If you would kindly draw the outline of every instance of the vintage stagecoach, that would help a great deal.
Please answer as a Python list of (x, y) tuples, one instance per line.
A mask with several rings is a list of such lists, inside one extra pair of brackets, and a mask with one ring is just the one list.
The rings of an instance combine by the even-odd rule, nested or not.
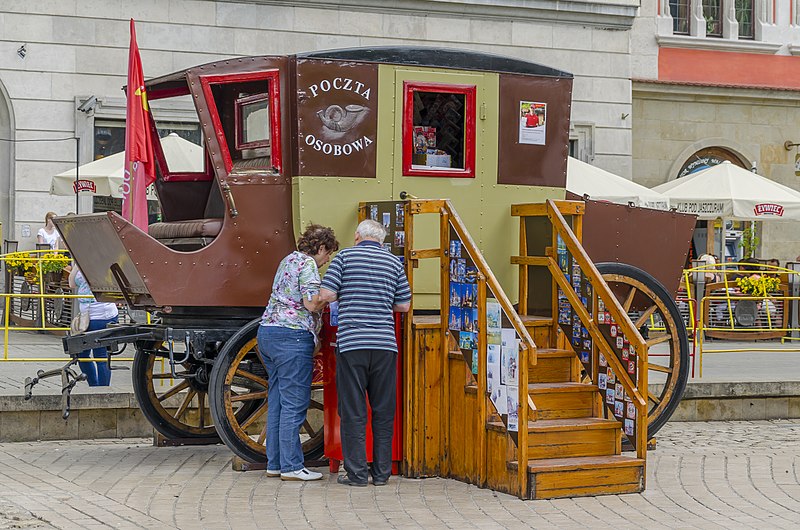
[[(243, 460), (254, 462), (264, 459), (267, 376), (256, 352), (255, 333), (278, 263), (294, 246), (295, 235), (310, 221), (332, 226), (346, 245), (359, 218), (373, 217), (392, 227), (387, 248), (405, 260), (414, 288), (414, 314), (403, 324), (406, 472), (413, 475), (448, 474), (513, 492), (527, 481), (505, 483), (479, 465), (477, 471), (431, 470), (430, 436), (418, 430), (445, 424), (417, 409), (434, 396), (432, 365), (443, 367), (455, 388), (468, 397), (483, 390), (477, 365), (461, 354), (448, 320), (448, 241), (459, 240), (480, 284), (486, 281), (482, 302), (497, 299), (528, 356), (519, 377), (531, 377), (530, 407), (521, 418), (566, 422), (580, 412), (548, 411), (548, 398), (559, 402), (543, 373), (563, 360), (571, 403), (586, 400), (592, 425), (617, 425), (609, 458), (619, 456), (619, 426), (601, 404), (610, 387), (614, 404), (613, 374), (602, 370), (605, 389), (598, 389), (598, 361), (624, 368), (612, 355), (613, 341), (592, 313), (606, 316), (607, 329), (627, 330), (625, 363), (639, 344), (638, 366), (615, 377), (629, 386), (617, 391), (619, 403), (643, 408), (635, 421), (649, 423), (649, 429), (624, 432), (635, 447), (654, 434), (676, 408), (686, 382), (688, 347), (685, 330), (669, 290), (677, 287), (693, 220), (679, 214), (599, 203), (564, 200), (572, 83), (570, 74), (526, 61), (466, 51), (401, 47), (386, 47), (232, 59), (199, 66), (149, 81), (146, 86), (153, 109), (172, 97), (193, 101), (202, 128), (206, 161), (202, 173), (171, 166), (156, 141), (157, 192), (164, 220), (144, 232), (114, 213), (61, 217), (55, 222), (99, 300), (119, 300), (155, 315), (154, 323), (125, 325), (64, 338), (65, 351), (72, 356), (93, 345), (107, 345), (117, 354), (129, 343), (134, 348), (133, 385), (142, 411), (157, 431), (167, 438), (220, 438)], [(303, 436), (307, 457), (322, 455), (322, 383), (315, 386)], [(485, 408), (480, 408), (484, 452), (498, 421), (508, 430), (508, 413)], [(561, 282), (569, 267), (580, 272), (591, 296), (574, 299)], [(627, 261), (653, 272), (669, 289), (638, 268), (616, 262), (595, 266), (580, 247), (582, 233), (594, 261)], [(642, 459), (613, 463), (637, 472), (634, 490), (643, 488)], [(570, 347), (593, 340), (593, 359), (578, 359)], [(659, 230), (646, 234), (635, 229), (643, 221)], [(452, 389), (437, 396), (444, 412), (450, 396)], [(442, 346), (437, 353), (420, 345), (427, 339)], [(522, 446), (524, 427), (510, 437)], [(490, 340), (476, 332), (474, 347)], [(662, 352), (647, 362), (646, 348)], [(574, 321), (562, 321), (571, 303)], [(443, 433), (439, 451), (451, 441)]]

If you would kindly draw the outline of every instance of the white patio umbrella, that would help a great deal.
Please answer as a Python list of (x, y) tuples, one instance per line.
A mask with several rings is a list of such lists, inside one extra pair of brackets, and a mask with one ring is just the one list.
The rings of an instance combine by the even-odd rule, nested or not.
[(668, 199), (659, 193), (629, 180), (569, 156), (567, 167), (567, 190), (578, 195), (588, 195), (590, 199), (605, 201), (622, 204), (634, 203), (635, 205), (655, 209), (668, 210), (670, 206)]
[[(109, 196), (122, 198), (121, 187), (123, 178), (124, 152), (120, 152), (83, 165), (78, 168), (78, 191), (91, 193), (92, 195)], [(175, 172), (202, 172), (204, 168), (203, 163), (203, 151), (202, 147), (180, 137), (174, 132), (159, 140), (170, 171)], [(50, 193), (54, 195), (76, 195), (76, 169), (73, 168), (52, 177)], [(151, 185), (147, 191), (148, 199), (157, 199)]]
[(683, 213), (697, 214), (698, 218), (707, 220), (720, 218), (747, 221), (760, 221), (773, 219), (800, 220), (800, 192), (771, 180), (726, 161), (722, 163), (653, 188), (669, 198), (671, 206)]

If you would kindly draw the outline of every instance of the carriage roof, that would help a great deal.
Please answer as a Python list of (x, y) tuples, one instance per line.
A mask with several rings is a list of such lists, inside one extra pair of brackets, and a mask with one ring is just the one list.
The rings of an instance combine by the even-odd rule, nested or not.
[[(443, 48), (404, 46), (387, 46), (367, 48), (347, 48), (301, 53), (288, 56), (300, 59), (314, 59), (407, 65), (477, 71), (488, 71), (502, 73), (573, 79), (573, 74), (529, 61), (500, 55), (471, 51)], [(212, 71), (239, 59), (227, 59), (208, 63), (149, 80), (146, 84), (149, 89), (168, 90), (186, 86), (185, 76), (189, 70), (201, 70)], [(247, 69), (243, 63), (243, 70)]]

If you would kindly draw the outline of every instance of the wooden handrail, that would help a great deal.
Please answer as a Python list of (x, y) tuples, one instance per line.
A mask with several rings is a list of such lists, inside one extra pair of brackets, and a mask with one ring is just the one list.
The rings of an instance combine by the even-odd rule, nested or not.
[(647, 393), (647, 347), (643, 338), (605, 282), (562, 215), (555, 201), (547, 200), (548, 217), (555, 231), (561, 238), (570, 253), (592, 286), (596, 297), (600, 298), (616, 323), (620, 326), (623, 332), (634, 347), (637, 355), (637, 368), (638, 380), (636, 385), (632, 380), (617, 358), (616, 354), (609, 344), (567, 280), (554, 259), (550, 265), (552, 275), (570, 301), (573, 308), (594, 339), (601, 347), (607, 360), (625, 389), (635, 403), (638, 419), (637, 423), (636, 444), (637, 455), (642, 459), (646, 455), (647, 433), (647, 401), (639, 390)]
[[(480, 273), (484, 274), (488, 285), (502, 307), (504, 312), (511, 322), (513, 327), (524, 343), (522, 347), (535, 355), (536, 345), (506, 295), (474, 241), (471, 237), (459, 215), (452, 206), (449, 200), (446, 199), (444, 207), (449, 215), (451, 224), (467, 250)], [(535, 357), (531, 361), (531, 364), (535, 364)]]

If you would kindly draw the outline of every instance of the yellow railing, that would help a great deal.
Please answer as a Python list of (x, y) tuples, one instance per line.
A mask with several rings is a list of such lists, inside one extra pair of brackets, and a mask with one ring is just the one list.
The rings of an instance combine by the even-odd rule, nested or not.
[[(66, 250), (42, 250), (20, 251), (0, 255), (0, 261), (4, 265), (5, 279), (12, 285), (6, 285), (6, 291), (13, 290), (15, 278), (20, 278), (38, 292), (26, 293), (5, 292), (0, 294), (3, 299), (3, 334), (4, 340), (2, 362), (63, 362), (63, 358), (33, 357), (26, 357), (10, 358), (9, 353), (9, 335), (11, 331), (40, 331), (57, 332), (70, 330), (68, 326), (48, 325), (46, 306), (48, 300), (69, 300), (88, 297), (83, 295), (43, 292), (46, 281), (45, 265), (55, 262), (62, 265), (62, 269), (69, 264), (69, 256)], [(40, 324), (31, 326), (21, 325), (11, 325), (12, 299), (26, 300), (35, 300), (38, 307), (38, 318), (34, 320)], [(83, 359), (79, 362), (103, 362), (105, 360)], [(132, 361), (132, 358), (116, 358), (117, 361)], [(151, 317), (148, 313), (148, 322)]]
[[(698, 275), (711, 277), (704, 283), (704, 292), (694, 296), (698, 299), (698, 326), (694, 338), (699, 360), (699, 376), (703, 377), (703, 354), (708, 353), (726, 353), (760, 351), (785, 352), (798, 352), (798, 348), (765, 348), (761, 342), (756, 345), (755, 340), (776, 339), (786, 340), (791, 332), (800, 332), (800, 327), (793, 327), (789, 321), (789, 306), (797, 301), (800, 297), (789, 295), (789, 283), (800, 282), (800, 272), (785, 268), (767, 265), (748, 263), (728, 263), (713, 265), (704, 265), (685, 270), (683, 281), (689, 295), (696, 290), (692, 280)], [(743, 293), (735, 279), (754, 275), (774, 277), (780, 281), (777, 291), (759, 294)], [(705, 348), (707, 337), (739, 341), (753, 341), (753, 348)], [(737, 308), (744, 301), (752, 301), (746, 314), (737, 314)]]
[[(583, 202), (548, 200), (545, 205), (512, 205), (512, 215), (523, 217), (547, 217), (552, 227), (552, 244), (546, 250), (546, 256), (529, 256), (525, 240), (525, 219), (521, 221), (521, 255), (513, 257), (510, 263), (520, 265), (521, 307), (525, 310), (527, 291), (527, 268), (531, 266), (544, 267), (548, 269), (553, 280), (553, 299), (552, 306), (554, 326), (558, 326), (562, 316), (559, 304), (560, 291), (592, 339), (592, 380), (598, 384), (598, 353), (603, 356), (636, 408), (636, 420), (634, 424), (634, 433), (626, 433), (635, 447), (639, 458), (646, 459), (648, 419), (647, 393), (648, 345), (637, 329), (652, 315), (652, 309), (643, 313), (636, 323), (632, 322), (626, 311), (611, 291), (581, 245), (580, 239), (582, 231), (581, 217), (584, 210)], [(608, 312), (636, 354), (636, 381), (632, 380), (611, 344), (599, 327), (598, 312)], [(591, 287), (592, 295), (583, 301), (557, 261), (559, 248), (563, 248), (572, 258)], [(564, 219), (565, 214), (573, 217), (573, 228)]]

